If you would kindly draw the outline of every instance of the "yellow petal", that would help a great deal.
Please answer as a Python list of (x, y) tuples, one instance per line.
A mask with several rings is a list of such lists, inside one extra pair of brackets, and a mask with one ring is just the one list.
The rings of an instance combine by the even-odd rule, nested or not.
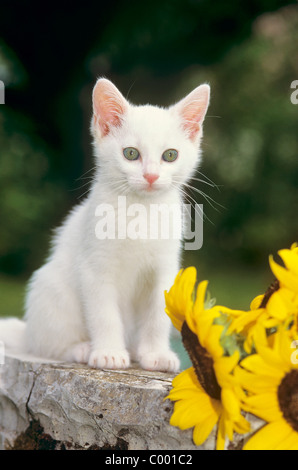
[(237, 310), (231, 309), (222, 305), (217, 305), (213, 307), (218, 311), (218, 315), (222, 314), (225, 315), (231, 319), (234, 319), (239, 317), (242, 316), (243, 313), (247, 313), (242, 310)]
[(250, 305), (250, 309), (252, 310), (256, 310), (256, 309), (260, 308), (260, 306), (264, 297), (264, 294), (260, 295), (259, 295), (255, 297), (252, 301)]
[[(281, 372), (281, 373), (287, 370), (288, 370), (288, 363), (285, 364), (285, 363), (281, 356), (274, 351), (273, 349), (259, 345), (257, 351), (258, 349), (258, 353), (267, 364), (275, 368)], [(290, 355), (293, 351), (289, 349), (289, 350)]]
[(291, 359), (293, 351), (292, 346), (291, 348), (292, 339), (289, 337), (287, 332), (284, 327), (281, 326), (278, 331), (278, 333), (274, 335), (275, 340), (274, 345), (274, 350), (279, 356), (284, 363), (284, 368), (285, 370), (286, 366), (291, 367)]
[(233, 441), (233, 432), (234, 434), (233, 422), (232, 420), (228, 418), (228, 414), (226, 414), (224, 420), (224, 430), (225, 436), (227, 436), (230, 441)]
[(233, 386), (237, 384), (235, 377), (230, 373), (233, 371), (239, 360), (239, 352), (235, 350), (235, 353), (231, 356), (225, 356), (214, 359), (214, 365), (213, 365), (218, 383), (222, 388), (227, 387)]
[(280, 410), (278, 401), (277, 396), (277, 392), (273, 392), (269, 393), (262, 393), (248, 397), (247, 397), (245, 401), (249, 408), (250, 412), (254, 414), (264, 420), (268, 422), (272, 422), (278, 420), (282, 418), (282, 413)]
[(274, 450), (279, 443), (288, 436), (292, 431), (290, 427), (283, 421), (285, 420), (281, 420), (266, 425), (254, 434), (244, 446), (243, 449), (246, 450)]
[(200, 342), (203, 347), (207, 350), (214, 359), (222, 356), (224, 352), (224, 351), (220, 343), (220, 338), (222, 334), (224, 326), (220, 325), (212, 325), (209, 330), (209, 333), (207, 337), (203, 338), (201, 343), (201, 338), (199, 335)]
[(195, 397), (195, 395), (196, 397), (198, 392), (192, 388), (182, 388), (184, 389), (178, 388), (173, 388), (169, 393), (167, 397), (165, 397), (169, 399), (172, 401), (176, 401), (184, 399), (189, 400)]
[(219, 422), (217, 431), (217, 435), (216, 450), (224, 450), (225, 444), (225, 431), (224, 420), (223, 415), (222, 415), (219, 420)]
[(274, 261), (272, 256), (270, 256), (269, 261), (271, 269), (273, 273), (280, 282), (282, 286), (283, 285), (289, 289), (296, 293), (298, 293), (298, 277), (290, 271), (284, 268), (279, 265)]
[(234, 320), (229, 328), (229, 331), (234, 331), (239, 332), (244, 329), (247, 325), (256, 321), (262, 313), (264, 309), (259, 309), (247, 312), (243, 312), (243, 314)]
[[(184, 321), (184, 316), (180, 315), (178, 311), (175, 311), (171, 308), (166, 307), (165, 311), (170, 318), (174, 327), (180, 332)], [(166, 301), (167, 303), (167, 298)]]
[(221, 400), (224, 408), (229, 416), (233, 421), (237, 421), (240, 417), (240, 407), (238, 398), (236, 396), (232, 390), (227, 388), (223, 388), (221, 391)]
[(266, 309), (271, 316), (281, 321), (285, 320), (289, 314), (290, 313), (289, 310), (288, 306), (280, 294), (278, 290), (277, 292), (273, 293), (269, 299), (267, 304)]
[(263, 376), (267, 376), (279, 379), (283, 376), (283, 371), (280, 371), (266, 362), (261, 356), (257, 354), (253, 354), (253, 355), (247, 357), (241, 361), (241, 365), (248, 370), (255, 373)]
[(234, 427), (235, 431), (239, 434), (245, 434), (249, 432), (251, 428), (250, 423), (241, 415), (238, 421), (234, 423)]
[(206, 290), (208, 285), (208, 281), (203, 281), (201, 282), (200, 282), (197, 288), (196, 298), (194, 306), (192, 311), (188, 311), (186, 318), (187, 323), (190, 329), (191, 329), (196, 335), (198, 330), (202, 327), (198, 328), (198, 325), (201, 324), (201, 316), (204, 311), (204, 305), (206, 293)]
[(297, 438), (294, 443), (290, 445), (288, 450), (298, 450), (298, 443)]
[(203, 421), (198, 425), (195, 426), (193, 434), (193, 438), (194, 444), (198, 446), (202, 444), (208, 438), (214, 427), (218, 421), (219, 417), (218, 415), (214, 413), (215, 414), (211, 415)]
[(218, 416), (217, 410), (213, 406), (212, 402), (207, 394), (202, 394), (199, 398), (199, 400), (197, 396), (195, 399), (187, 400), (180, 400), (177, 402), (175, 402), (174, 408), (174, 412), (170, 420), (170, 424), (178, 427), (183, 430), (190, 428), (200, 423), (210, 417), (214, 415)]
[(201, 345), (206, 348), (206, 340), (208, 340), (211, 327), (215, 317), (217, 314), (216, 310), (213, 309), (215, 308), (211, 308), (211, 309), (200, 312), (196, 311), (196, 328), (194, 332), (198, 337)]
[(277, 387), (279, 384), (281, 379), (279, 378), (267, 376), (257, 375), (251, 372), (249, 372), (240, 367), (236, 367), (234, 374), (238, 381), (244, 389), (250, 392), (255, 393), (262, 393), (275, 392)]
[(296, 447), (297, 449), (298, 443), (298, 433), (293, 430), (292, 431), (284, 440), (282, 440), (275, 448), (275, 450), (291, 450)]
[(262, 323), (263, 320), (262, 320), (254, 326), (253, 331), (253, 337), (255, 346), (258, 351), (258, 348), (263, 347), (268, 345), (266, 330)]
[(237, 364), (238, 363), (240, 354), (239, 351), (235, 351), (233, 355), (231, 356), (224, 356), (219, 358), (215, 360), (216, 368), (221, 370), (222, 371), (226, 374), (231, 373)]
[(187, 369), (178, 374), (172, 381), (172, 385), (174, 388), (185, 389), (192, 388), (196, 390), (201, 387), (197, 378), (193, 367), (191, 367)]
[(180, 270), (175, 279), (174, 283), (169, 292), (164, 292), (165, 298), (166, 308), (165, 310), (172, 322), (175, 328), (181, 331), (182, 325), (189, 310), (192, 310), (193, 304), (193, 298), (192, 298), (194, 287), (196, 280), (196, 269), (193, 267), (189, 267), (184, 270)]
[(200, 282), (197, 288), (196, 299), (195, 305), (195, 309), (198, 309), (199, 311), (204, 310), (204, 306), (206, 294), (207, 287), (208, 285), (208, 281), (205, 280), (205, 281)]
[(295, 249), (291, 250), (285, 249), (278, 251), (279, 256), (283, 259), (285, 266), (291, 271), (298, 276), (298, 255)]

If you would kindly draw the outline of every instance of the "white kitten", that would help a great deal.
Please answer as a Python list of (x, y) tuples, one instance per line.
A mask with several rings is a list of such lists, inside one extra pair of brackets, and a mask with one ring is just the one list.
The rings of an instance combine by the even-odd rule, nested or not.
[(105, 79), (98, 79), (93, 92), (93, 115), (91, 129), (93, 135), (97, 173), (87, 199), (75, 208), (56, 232), (51, 253), (46, 264), (34, 273), (30, 282), (26, 302), (25, 350), (38, 356), (68, 361), (85, 362), (96, 368), (127, 368), (132, 360), (137, 360), (143, 369), (175, 371), (179, 368), (179, 360), (169, 347), (170, 321), (164, 310), (164, 291), (170, 288), (179, 269), (180, 240), (174, 239), (134, 239), (118, 236), (119, 232), (126, 229), (127, 220), (120, 220), (116, 227), (115, 238), (99, 239), (95, 233), (99, 205), (107, 204), (112, 216), (119, 213), (118, 196), (125, 195), (127, 207), (137, 203), (149, 211), (152, 204), (182, 204), (179, 188), (192, 176), (200, 157), (200, 142), (202, 135), (202, 125), (209, 102), (209, 86), (204, 84), (197, 88), (179, 103), (167, 109), (151, 106), (132, 106), (112, 83)]

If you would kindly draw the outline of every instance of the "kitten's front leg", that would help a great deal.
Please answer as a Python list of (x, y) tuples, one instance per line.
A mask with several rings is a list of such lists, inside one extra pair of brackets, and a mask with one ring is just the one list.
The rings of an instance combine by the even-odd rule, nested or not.
[(117, 301), (117, 293), (114, 285), (105, 281), (100, 282), (94, 279), (91, 282), (89, 278), (88, 288), (85, 294), (84, 302), (86, 323), (91, 341), (91, 350), (88, 362), (90, 367), (102, 369), (104, 368), (111, 369), (123, 369), (129, 367), (130, 363), (129, 355), (125, 345), (123, 324)]
[(179, 368), (180, 362), (176, 354), (170, 348), (169, 342), (170, 338), (171, 322), (165, 311), (164, 289), (162, 285), (158, 288), (154, 289), (143, 304), (139, 312), (141, 319), (140, 329), (136, 354), (136, 358), (143, 369), (176, 372)]

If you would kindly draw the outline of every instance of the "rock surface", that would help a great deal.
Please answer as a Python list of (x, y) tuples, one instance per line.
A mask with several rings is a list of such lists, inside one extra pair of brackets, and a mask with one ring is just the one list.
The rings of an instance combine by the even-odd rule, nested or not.
[[(146, 371), (134, 368), (123, 371), (94, 370), (82, 365), (46, 362), (28, 357), (6, 356), (4, 365), (0, 365), (0, 443), (2, 449), (40, 449), (44, 448), (55, 449), (81, 449), (178, 450), (215, 449), (215, 429), (203, 446), (197, 447), (192, 442), (192, 430), (182, 431), (170, 425), (169, 421), (173, 410), (173, 403), (165, 398), (171, 388), (173, 374)], [(232, 445), (235, 449), (238, 445), (236, 440)]]

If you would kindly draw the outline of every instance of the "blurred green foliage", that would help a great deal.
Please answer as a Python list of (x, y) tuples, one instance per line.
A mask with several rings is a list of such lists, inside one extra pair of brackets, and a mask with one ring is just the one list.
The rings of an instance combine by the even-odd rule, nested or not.
[[(233, 288), (237, 279), (243, 288), (238, 289), (246, 303), (257, 286), (253, 279), (261, 282), (259, 294), (269, 278), (268, 255), (298, 240), (298, 141), (297, 137), (298, 107), (290, 102), (291, 82), (298, 78), (298, 3), (273, 0), (245, 1), (170, 0), (145, 2), (117, 0), (71, 5), (62, 1), (57, 8), (50, 7), (46, 15), (40, 2), (19, 2), (11, 0), (0, 3), (0, 78), (6, 85), (6, 104), (0, 106), (0, 271), (7, 275), (27, 277), (45, 259), (53, 227), (59, 224), (71, 206), (79, 201), (88, 188), (88, 181), (80, 177), (93, 167), (89, 130), (91, 111), (91, 90), (98, 76), (109, 77), (131, 101), (137, 104), (149, 102), (164, 106), (178, 100), (202, 82), (209, 82), (212, 90), (211, 105), (205, 122), (202, 173), (219, 187), (193, 181), (193, 185), (206, 193), (210, 202), (189, 187), (189, 196), (204, 204), (206, 216), (203, 248), (198, 252), (186, 252), (184, 265), (193, 264), (199, 266), (199, 277), (213, 279), (223, 301), (233, 300)], [(231, 292), (224, 296), (231, 280)], [(226, 282), (218, 280), (224, 276)]]
[(23, 308), (25, 293), (25, 285), (22, 279), (5, 276), (1, 274), (0, 279), (0, 287), (1, 285), (0, 294), (0, 316), (6, 317), (8, 316), (21, 318), (23, 315)]
[(210, 81), (213, 86), (213, 102), (210, 114), (221, 117), (206, 119), (206, 135), (205, 160), (203, 166), (204, 172), (220, 185), (220, 195), (214, 195), (215, 200), (221, 203), (226, 208), (215, 215), (208, 209), (208, 213), (213, 220), (215, 227), (206, 226), (208, 237), (208, 250), (217, 256), (219, 252), (231, 261), (242, 262), (246, 265), (257, 266), (267, 264), (268, 255), (298, 240), (298, 108), (290, 100), (291, 93), (290, 84), (298, 75), (298, 9), (288, 8), (275, 13), (262, 16), (254, 22), (252, 36), (240, 45), (235, 45), (223, 61), (212, 66), (210, 72)]

